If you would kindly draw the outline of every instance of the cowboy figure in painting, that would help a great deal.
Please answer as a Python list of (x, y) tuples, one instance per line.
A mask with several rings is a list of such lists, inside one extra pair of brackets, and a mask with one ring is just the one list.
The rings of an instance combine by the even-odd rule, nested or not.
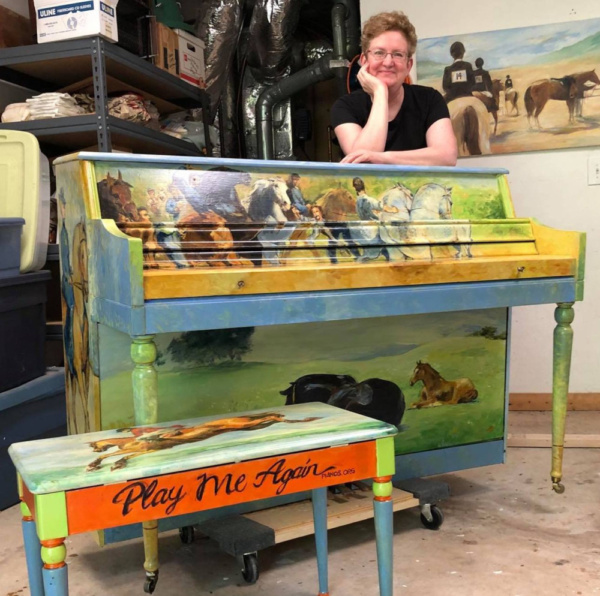
[(417, 39), (415, 28), (402, 12), (385, 12), (373, 16), (364, 25), (361, 42), (362, 48), (358, 78), (362, 88), (337, 100), (331, 111), (332, 126), (345, 156), (341, 163), (371, 163), (417, 165), (456, 165), (456, 146), (447, 108), (439, 92), (429, 87), (407, 84), (406, 79), (413, 65), (413, 55), (416, 49)]

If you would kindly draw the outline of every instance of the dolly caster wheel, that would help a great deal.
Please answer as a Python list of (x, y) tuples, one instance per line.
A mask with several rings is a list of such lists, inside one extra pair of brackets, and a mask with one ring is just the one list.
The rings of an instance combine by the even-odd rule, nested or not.
[(155, 573), (146, 572), (146, 580), (144, 584), (144, 592), (150, 594), (154, 592), (156, 585), (158, 581), (158, 569)]
[(425, 528), (432, 530), (437, 530), (442, 524), (444, 520), (443, 512), (440, 508), (435, 505), (425, 505), (422, 507), (422, 511), (420, 515), (421, 522)]
[(179, 534), (182, 544), (192, 544), (195, 539), (195, 532), (193, 526), (187, 526), (179, 528)]
[(562, 494), (565, 492), (565, 488), (563, 484), (561, 482), (557, 481), (553, 482), (552, 489), (558, 494)]
[(256, 552), (252, 553), (246, 554), (243, 555), (243, 562), (244, 566), (242, 570), (242, 576), (245, 581), (249, 584), (255, 584), (259, 577), (258, 557)]

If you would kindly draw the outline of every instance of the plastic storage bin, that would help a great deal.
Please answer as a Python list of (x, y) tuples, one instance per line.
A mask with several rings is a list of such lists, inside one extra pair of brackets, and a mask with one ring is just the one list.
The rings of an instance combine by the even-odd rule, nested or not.
[(0, 479), (0, 511), (19, 502), (15, 469), (7, 453), (10, 443), (67, 435), (66, 418), (65, 379), (63, 368), (47, 369), (44, 375), (13, 389), (0, 393)]
[(20, 265), (21, 239), (22, 229), (25, 222), (22, 218), (0, 218), (0, 277), (14, 276), (19, 274)]
[(50, 172), (48, 160), (40, 151), (39, 144), (35, 136), (27, 132), (7, 130), (0, 130), (0, 218), (24, 218), (25, 222), (21, 240), (20, 272), (24, 273), (41, 269), (45, 263), (48, 240), (50, 207)]
[(50, 274), (47, 270), (9, 277), (0, 277), (0, 392), (13, 388), (44, 374), (45, 370), (44, 357), (46, 289)]

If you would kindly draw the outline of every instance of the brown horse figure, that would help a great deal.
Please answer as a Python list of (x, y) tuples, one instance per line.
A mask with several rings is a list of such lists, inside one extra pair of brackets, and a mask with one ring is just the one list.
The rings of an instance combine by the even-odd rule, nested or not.
[(118, 222), (139, 221), (137, 206), (133, 200), (131, 191), (132, 185), (123, 180), (121, 171), (119, 169), (117, 178), (112, 177), (108, 172), (106, 178), (97, 184), (100, 201), (101, 214), (103, 218), (112, 219)]
[(566, 101), (569, 113), (569, 123), (574, 122), (574, 113), (577, 95), (577, 82), (572, 74), (559, 79), (554, 78), (539, 80), (533, 83), (527, 88), (524, 98), (525, 106), (527, 113), (528, 121), (531, 127), (531, 118), (533, 118), (535, 123), (540, 129), (539, 116), (549, 99), (553, 100)]
[(490, 96), (478, 91), (473, 91), (473, 96), (477, 98), (484, 103), (488, 111), (492, 116), (494, 120), (494, 128), (492, 134), (496, 135), (498, 123), (498, 115), (500, 91), (504, 88), (503, 83), (498, 79), (494, 79), (492, 82), (492, 96)]
[(200, 214), (196, 212), (189, 213), (178, 221), (175, 227), (178, 229), (185, 258), (190, 265), (200, 267), (208, 265), (212, 267), (223, 267), (227, 266), (242, 267), (253, 267), (253, 262), (238, 255), (235, 251), (234, 239), (225, 219), (212, 211), (207, 211)]
[[(310, 417), (299, 420), (287, 420), (284, 414), (276, 412), (266, 412), (258, 414), (254, 414), (210, 421), (195, 426), (187, 427), (180, 425), (157, 429), (151, 427), (141, 434), (131, 432), (135, 435), (130, 437), (106, 439), (89, 443), (94, 452), (104, 452), (116, 446), (117, 451), (100, 456), (88, 465), (86, 471), (91, 471), (99, 469), (105, 459), (119, 455), (126, 454), (113, 464), (111, 470), (123, 468), (127, 465), (127, 461), (135, 457), (168, 449), (181, 445), (202, 441), (225, 433), (237, 431), (250, 431), (263, 429), (277, 423), (293, 424), (313, 421), (319, 418)], [(121, 429), (126, 432), (134, 429)]]
[(446, 380), (429, 364), (418, 361), (410, 381), (411, 386), (420, 381), (423, 382), (424, 386), (420, 394), (419, 400), (411, 405), (411, 409), (420, 408), (437, 405), (455, 405), (461, 403), (468, 403), (473, 401), (478, 397), (478, 393), (472, 381), (468, 378), (461, 378), (451, 381)]
[(316, 205), (320, 207), (322, 211), (324, 220), (328, 222), (337, 221), (348, 221), (348, 214), (356, 214), (356, 200), (348, 190), (340, 187), (328, 190), (316, 201)]
[(600, 79), (594, 69), (594, 70), (587, 71), (571, 75), (575, 80), (577, 88), (577, 93), (575, 103), (575, 117), (582, 118), (582, 110), (583, 100), (585, 96), (585, 92), (600, 84)]

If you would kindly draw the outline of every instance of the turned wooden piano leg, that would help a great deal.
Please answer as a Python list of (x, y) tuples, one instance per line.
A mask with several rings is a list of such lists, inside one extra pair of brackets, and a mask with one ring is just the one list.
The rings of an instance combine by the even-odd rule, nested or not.
[[(156, 346), (154, 342), (154, 335), (132, 337), (131, 356), (135, 365), (132, 375), (134, 406), (135, 426), (153, 425), (158, 421), (158, 381), (157, 372), (154, 366), (157, 355)], [(158, 580), (158, 521), (145, 521), (143, 525), (143, 537), (145, 558), (144, 567), (146, 574), (146, 581), (144, 587), (145, 592), (152, 593)]]
[(37, 534), (35, 522), (27, 505), (21, 501), (22, 525), (22, 529), (29, 583), (29, 588), (31, 596), (44, 596), (43, 576), (42, 573), (43, 563), (41, 558), (40, 543)]
[(559, 303), (554, 314), (557, 325), (554, 331), (553, 356), (553, 405), (552, 410), (553, 414), (552, 443), (552, 470), (551, 475), (554, 490), (558, 493), (564, 493), (564, 487), (561, 483), (564, 445), (565, 427), (573, 337), (573, 332), (571, 324), (574, 319), (573, 303)]

